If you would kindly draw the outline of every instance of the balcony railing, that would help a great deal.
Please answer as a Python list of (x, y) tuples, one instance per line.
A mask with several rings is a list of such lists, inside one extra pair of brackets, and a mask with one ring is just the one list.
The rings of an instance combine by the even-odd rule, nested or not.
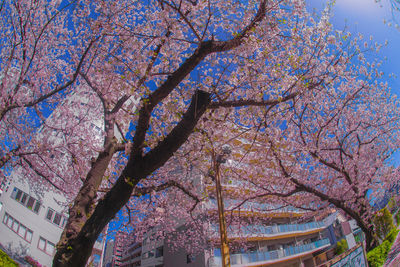
[[(230, 254), (231, 266), (239, 266), (251, 264), (265, 264), (271, 262), (282, 260), (289, 257), (305, 253), (330, 245), (329, 239), (323, 239), (308, 244), (293, 246), (278, 250), (260, 252), (262, 251), (255, 252), (235, 254)], [(217, 267), (222, 266), (221, 257), (219, 256), (209, 257), (208, 267)]]
[[(236, 227), (231, 227), (233, 226), (228, 227), (228, 237), (232, 238), (237, 236), (244, 237), (263, 237), (274, 236), (287, 233), (306, 232), (326, 227), (323, 222), (310, 222), (303, 224), (286, 224), (266, 226), (258, 225), (251, 225), (241, 226), (240, 228)], [(219, 229), (218, 225), (210, 225), (215, 235), (219, 234)]]
[[(235, 187), (241, 189), (245, 188), (251, 190), (256, 190), (256, 191), (260, 189), (260, 185), (256, 185), (258, 184), (251, 182), (253, 181), (241, 180), (234, 179), (224, 178), (221, 181), (222, 186), (229, 187)], [(282, 186), (274, 186), (274, 189), (277, 190), (282, 190), (285, 188)]]
[[(303, 210), (289, 206), (284, 206), (273, 204), (266, 203), (250, 202), (246, 202), (239, 206), (241, 207), (236, 208), (241, 202), (237, 200), (228, 199), (224, 200), (225, 211), (229, 211), (233, 209), (237, 210), (246, 211), (260, 212), (271, 213), (300, 213), (304, 212)], [(205, 208), (210, 209), (217, 209), (217, 204), (215, 199), (209, 199), (209, 201), (205, 203)]]

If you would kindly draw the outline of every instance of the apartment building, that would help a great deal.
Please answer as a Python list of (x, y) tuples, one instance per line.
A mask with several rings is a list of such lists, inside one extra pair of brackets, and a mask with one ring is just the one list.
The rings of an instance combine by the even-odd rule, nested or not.
[[(140, 242), (136, 240), (133, 234), (128, 234), (120, 231), (116, 233), (115, 237), (107, 242), (107, 248), (105, 254), (104, 262), (103, 266), (110, 267), (118, 266), (125, 267), (134, 267), (138, 266), (147, 267), (152, 267), (156, 266), (159, 267), (163, 266), (163, 240), (155, 240), (151, 239), (151, 229)], [(112, 251), (111, 255), (107, 254)]]
[[(34, 182), (25, 177), (22, 167), (16, 166), (0, 186), (0, 216), (2, 223), (0, 223), (0, 244), (10, 249), (12, 253), (23, 255), (29, 255), (44, 266), (51, 266), (55, 248), (68, 218), (67, 209), (69, 204), (62, 192), (58, 193), (52, 190), (46, 191), (49, 185), (45, 179)], [(78, 94), (73, 93), (60, 104), (46, 121), (46, 125), (39, 128), (33, 139), (39, 142), (42, 137), (46, 137), (47, 142), (57, 145), (62, 143), (65, 138), (61, 130), (55, 130), (58, 128), (62, 129), (65, 119), (62, 113), (63, 105), (77, 106), (75, 117), (67, 119), (77, 121), (76, 129), (78, 133), (81, 126), (85, 133), (89, 131), (93, 138), (87, 141), (81, 136), (76, 135), (68, 137), (79, 143), (89, 142), (93, 145), (97, 143), (101, 143), (103, 122), (94, 116), (89, 116), (91, 109), (88, 104), (88, 98), (82, 97), (89, 95), (82, 92)], [(48, 155), (41, 155), (46, 163), (55, 163), (51, 170), (55, 173), (65, 171), (66, 167), (72, 164), (73, 160), (69, 154), (61, 147), (55, 152)], [(105, 241), (100, 238), (94, 245), (93, 253), (87, 262), (94, 266), (100, 266)], [(85, 107), (86, 116), (93, 119), (81, 119), (80, 107)], [(73, 187), (67, 189), (73, 190)]]
[(121, 262), (121, 266), (124, 267), (130, 267), (143, 266), (141, 265), (142, 255), (142, 244), (141, 242), (131, 241), (132, 242), (128, 242), (124, 249), (122, 253)]
[[(43, 266), (51, 266), (53, 257), (55, 253), (55, 246), (58, 242), (68, 217), (66, 209), (66, 199), (60, 194), (50, 191), (44, 192), (36, 188), (31, 185), (19, 175), (18, 168), (12, 172), (7, 182), (3, 186), (1, 190), (0, 201), (1, 205), (0, 214), (1, 221), (0, 226), (0, 244), (14, 254), (21, 255), (28, 255), (35, 259)], [(99, 239), (95, 244), (91, 256), (88, 261), (93, 266), (101, 266), (101, 257), (104, 247), (105, 239)]]
[[(304, 211), (288, 206), (283, 207), (266, 201), (249, 201), (242, 205), (239, 210), (233, 210), (233, 214), (240, 213), (242, 224), (230, 224), (227, 219), (227, 227), (230, 250), (230, 261), (232, 267), (256, 266), (272, 266), (289, 267), (300, 266), (309, 267), (316, 266), (314, 256), (320, 251), (329, 247), (331, 243), (328, 237), (327, 226), (324, 221), (313, 218), (304, 218)], [(219, 227), (217, 219), (217, 203), (215, 197), (215, 184), (205, 185), (209, 194), (207, 201), (201, 205), (201, 211), (198, 215), (199, 223), (204, 225), (207, 242), (203, 250), (196, 253), (189, 253), (183, 248), (176, 250), (168, 237), (163, 241), (154, 236), (153, 229), (149, 229), (142, 243), (126, 243), (122, 258), (123, 266), (166, 267), (218, 267), (222, 265), (219, 243)], [(248, 189), (251, 188), (239, 181), (223, 180), (222, 184), (224, 191), (224, 203), (227, 217), (231, 216), (231, 209), (240, 202), (229, 191)], [(186, 225), (182, 224), (176, 228), (176, 232), (188, 230)], [(176, 234), (171, 232), (167, 236)]]
[[(326, 235), (326, 225), (321, 221), (299, 221), (300, 215), (293, 209), (282, 209), (273, 214), (269, 214), (265, 224), (259, 223), (255, 225), (248, 224), (239, 231), (230, 227), (228, 231), (231, 266), (237, 267), (242, 266), (279, 266), (283, 267), (306, 266), (315, 266), (314, 257), (315, 253), (332, 245)], [(213, 245), (195, 254), (187, 253), (184, 247), (178, 250), (172, 249), (173, 245), (166, 240), (158, 240), (152, 235), (150, 230), (142, 242), (126, 242), (120, 258), (120, 265), (113, 265), (128, 267), (134, 266), (151, 267), (221, 267), (221, 254), (218, 244), (218, 225), (207, 222), (213, 228), (208, 237)], [(243, 243), (244, 239), (246, 244), (244, 249)], [(184, 229), (177, 229), (177, 231), (184, 231)]]
[(112, 265), (113, 256), (114, 246), (114, 240), (112, 239), (110, 239), (106, 241), (105, 249), (104, 252), (104, 256), (102, 260), (102, 266), (105, 267), (111, 267)]
[[(227, 229), (230, 248), (230, 256), (231, 266), (283, 266), (287, 267), (302, 266), (315, 266), (313, 258), (315, 253), (322, 249), (329, 247), (331, 244), (325, 233), (326, 225), (321, 221), (316, 221), (312, 218), (305, 220), (301, 217), (301, 211), (290, 207), (282, 208), (270, 204), (262, 203), (246, 203), (246, 207), (243, 207), (241, 211), (246, 212), (246, 216), (253, 218), (242, 226), (230, 227)], [(210, 256), (206, 261), (206, 267), (212, 267), (221, 266), (221, 253), (218, 247), (210, 251)], [(211, 236), (215, 239), (219, 237), (219, 232), (218, 225), (213, 222), (212, 226), (215, 230)], [(259, 212), (262, 210), (270, 210), (276, 208), (275, 212)], [(245, 242), (245, 248), (243, 248), (239, 242)], [(258, 217), (255, 223), (252, 223), (254, 217)], [(229, 210), (229, 202), (227, 206)]]
[(2, 221), (0, 224), (0, 243), (5, 247), (11, 249), (14, 253), (23, 255), (26, 254), (31, 256), (44, 266), (51, 266), (53, 256), (55, 252), (55, 247), (66, 223), (67, 217), (65, 210), (58, 204), (66, 201), (60, 194), (49, 192), (41, 194), (36, 191), (18, 176), (18, 171), (13, 171), (11, 179), (4, 187), (0, 199), (2, 206), (0, 213), (0, 217)]

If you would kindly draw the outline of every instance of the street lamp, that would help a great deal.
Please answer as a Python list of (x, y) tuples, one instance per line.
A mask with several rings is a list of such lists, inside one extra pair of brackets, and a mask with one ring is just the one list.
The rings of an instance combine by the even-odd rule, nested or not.
[(228, 242), (227, 238), (226, 225), (224, 213), (224, 208), (222, 194), (220, 178), (220, 165), (226, 162), (225, 156), (231, 154), (231, 147), (225, 144), (222, 148), (222, 152), (215, 157), (213, 154), (213, 160), (215, 175), (216, 190), (218, 210), (219, 221), (220, 235), (221, 246), (222, 262), (222, 267), (230, 267), (230, 259)]

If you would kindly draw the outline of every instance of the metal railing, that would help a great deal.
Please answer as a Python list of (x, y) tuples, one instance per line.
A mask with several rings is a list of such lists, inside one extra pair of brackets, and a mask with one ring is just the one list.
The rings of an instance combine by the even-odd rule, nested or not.
[[(264, 236), (275, 235), (293, 232), (303, 232), (315, 229), (324, 228), (325, 224), (322, 222), (308, 222), (310, 223), (298, 224), (286, 224), (265, 226), (259, 225), (249, 225), (237, 227), (229, 226), (227, 230), (228, 230), (228, 236), (232, 238), (236, 236), (247, 237), (255, 237)], [(213, 224), (211, 228), (215, 235), (219, 233), (218, 226)]]
[[(233, 254), (230, 255), (232, 265), (239, 265), (252, 263), (272, 261), (281, 259), (295, 255), (305, 253), (330, 244), (329, 239), (322, 239), (311, 243), (295, 246), (285, 247), (287, 248), (271, 251), (261, 251), (245, 253)], [(208, 267), (217, 267), (221, 266), (221, 259), (219, 256), (209, 257), (208, 263)]]
[[(266, 203), (250, 202), (245, 202), (238, 208), (235, 207), (240, 204), (240, 201), (236, 200), (229, 199), (225, 199), (224, 201), (225, 211), (229, 211), (233, 209), (237, 210), (246, 211), (262, 212), (271, 213), (284, 213), (288, 212), (293, 213), (300, 213), (304, 212), (303, 210), (289, 206), (284, 206)], [(217, 207), (216, 200), (214, 199), (209, 199), (209, 201), (205, 203), (205, 208), (210, 209), (216, 209)]]

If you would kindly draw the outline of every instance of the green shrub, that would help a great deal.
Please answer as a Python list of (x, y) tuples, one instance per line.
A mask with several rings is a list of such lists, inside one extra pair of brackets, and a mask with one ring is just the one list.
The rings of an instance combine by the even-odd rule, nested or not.
[(400, 224), (400, 211), (398, 212), (397, 212), (395, 216), (396, 222), (397, 226), (398, 225)]
[(383, 265), (386, 259), (386, 257), (390, 249), (391, 245), (391, 243), (387, 240), (385, 240), (382, 244), (372, 250), (367, 253), (367, 257), (368, 261), (370, 267), (379, 267)]
[(338, 241), (336, 245), (335, 252), (336, 255), (339, 255), (346, 251), (348, 249), (348, 245), (346, 239), (341, 239), (343, 240)]
[(376, 233), (377, 234), (379, 238), (383, 239), (393, 228), (395, 228), (392, 216), (388, 209), (386, 207), (382, 209), (375, 215), (374, 222)]
[(395, 240), (398, 234), (399, 230), (400, 229), (395, 229), (397, 228), (393, 229), (392, 229), (386, 237), (385, 240), (387, 240), (392, 244)]
[(394, 212), (397, 207), (398, 204), (397, 203), (396, 199), (392, 197), (389, 201), (387, 205), (386, 206), (392, 214)]
[(356, 235), (354, 236), (355, 240), (356, 243), (360, 243), (361, 242), (361, 238), (360, 235)]
[(1, 250), (0, 251), (0, 266), (14, 267), (18, 267), (19, 265), (14, 262), (6, 253)]
[(383, 243), (378, 246), (367, 253), (367, 259), (370, 267), (379, 267), (383, 265), (385, 263), (387, 255), (388, 254), (393, 243), (394, 242), (399, 231), (398, 229), (392, 229), (386, 237), (383, 242)]

